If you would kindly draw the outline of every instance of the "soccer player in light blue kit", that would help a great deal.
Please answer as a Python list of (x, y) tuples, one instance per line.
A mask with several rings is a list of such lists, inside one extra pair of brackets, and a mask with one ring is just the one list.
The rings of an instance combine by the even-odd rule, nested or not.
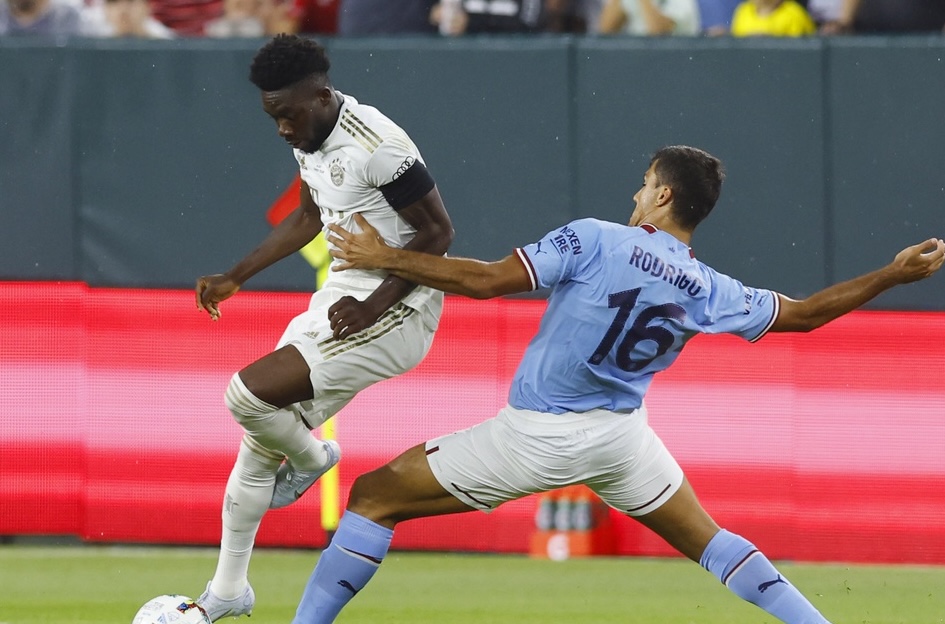
[(388, 247), (365, 219), (355, 217), (362, 233), (351, 233), (332, 225), (333, 256), (346, 262), (338, 268), (385, 269), (407, 280), (471, 297), (486, 298), (550, 287), (547, 309), (514, 378), (508, 405), (495, 417), (473, 427), (420, 444), (354, 482), (345, 513), (329, 547), (323, 553), (304, 592), (294, 624), (331, 623), (346, 603), (367, 584), (386, 554), (396, 524), (407, 519), (477, 510), (490, 511), (505, 501), (573, 484), (586, 484), (609, 505), (649, 527), (680, 552), (705, 567), (737, 595), (789, 624), (811, 624), (828, 622), (751, 542), (718, 526), (699, 503), (682, 470), (648, 424), (643, 398), (654, 374), (670, 366), (688, 339), (699, 333), (730, 333), (754, 342), (770, 331), (809, 331), (851, 311), (892, 286), (929, 277), (945, 263), (945, 242), (933, 238), (903, 250), (885, 267), (797, 301), (768, 290), (747, 287), (697, 261), (688, 246), (694, 229), (716, 204), (724, 177), (719, 160), (692, 147), (674, 146), (657, 151), (647, 171), (628, 226), (591, 219), (576, 220), (497, 262), (440, 257)]

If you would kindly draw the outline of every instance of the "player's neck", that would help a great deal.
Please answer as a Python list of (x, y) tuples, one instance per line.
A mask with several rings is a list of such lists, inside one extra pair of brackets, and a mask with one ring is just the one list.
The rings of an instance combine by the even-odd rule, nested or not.
[(660, 230), (676, 238), (688, 246), (691, 245), (692, 231), (682, 228), (668, 217), (656, 217), (645, 221)]

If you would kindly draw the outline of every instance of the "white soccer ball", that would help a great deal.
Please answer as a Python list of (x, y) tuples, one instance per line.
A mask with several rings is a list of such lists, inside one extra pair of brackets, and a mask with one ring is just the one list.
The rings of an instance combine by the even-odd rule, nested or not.
[(150, 600), (140, 608), (133, 619), (131, 624), (212, 624), (205, 611), (190, 598), (182, 595), (161, 595)]

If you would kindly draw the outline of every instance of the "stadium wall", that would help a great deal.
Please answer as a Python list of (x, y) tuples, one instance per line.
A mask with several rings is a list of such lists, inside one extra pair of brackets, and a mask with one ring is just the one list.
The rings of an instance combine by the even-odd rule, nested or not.
[[(801, 296), (877, 266), (906, 245), (945, 231), (945, 188), (940, 177), (945, 155), (945, 124), (940, 123), (945, 94), (945, 37), (804, 39), (595, 38), (327, 39), (336, 87), (382, 109), (407, 129), (424, 153), (458, 230), (453, 254), (495, 258), (569, 220), (590, 215), (625, 221), (650, 153), (663, 144), (688, 142), (722, 156), (729, 174), (721, 202), (694, 242), (700, 258), (747, 283)], [(189, 288), (195, 275), (220, 271), (252, 248), (269, 229), (264, 212), (295, 175), (294, 159), (259, 106), (258, 94), (245, 75), (258, 40), (72, 41), (60, 47), (8, 38), (0, 42), (0, 279), (72, 280), (105, 287)], [(293, 257), (252, 280), (250, 289), (305, 292), (313, 283), (309, 265)], [(886, 293), (870, 306), (874, 309), (944, 310), (945, 290), (912, 286)]]
[[(222, 320), (214, 324), (195, 310), (191, 291), (93, 288), (81, 283), (0, 282), (0, 377), (3, 381), (3, 423), (0, 432), (0, 535), (69, 534), (94, 542), (213, 544), (219, 540), (221, 497), (241, 433), (223, 406), (222, 395), (231, 373), (271, 349), (289, 319), (308, 304), (306, 294), (244, 293), (226, 303)], [(745, 534), (774, 558), (816, 561), (945, 563), (945, 456), (942, 452), (945, 352), (931, 346), (945, 344), (945, 312), (857, 312), (809, 335), (770, 335), (754, 346), (732, 337), (696, 337), (672, 369), (657, 376), (647, 400), (651, 423), (682, 464), (706, 506), (722, 525)], [(335, 418), (345, 457), (341, 464), (342, 499), (356, 476), (383, 463), (409, 446), (490, 417), (505, 403), (509, 381), (544, 308), (543, 301), (501, 300), (482, 302), (448, 296), (441, 328), (428, 357), (414, 371), (366, 390)], [(505, 505), (488, 516), (480, 512), (405, 523), (394, 538), (395, 549), (528, 552), (536, 500), (528, 498)], [(258, 543), (268, 546), (323, 547), (317, 489), (293, 506), (265, 516)], [(614, 515), (619, 555), (671, 555), (669, 548), (631, 520)]]
[[(289, 318), (305, 304), (314, 280), (311, 267), (295, 256), (257, 276), (214, 325), (192, 309), (192, 278), (229, 267), (267, 233), (266, 210), (295, 175), (294, 161), (259, 108), (257, 91), (244, 78), (258, 42), (194, 40), (169, 42), (73, 41), (59, 47), (7, 38), (0, 41), (0, 254), (0, 394), (0, 535), (70, 534), (89, 541), (212, 544), (219, 537), (219, 501), (239, 435), (220, 398), (230, 374), (270, 349)], [(457, 225), (454, 254), (495, 258), (571, 219), (588, 216), (624, 221), (651, 151), (666, 143), (696, 144), (724, 158), (729, 175), (719, 207), (694, 239), (698, 257), (748, 283), (799, 297), (882, 264), (903, 246), (945, 231), (941, 166), (945, 159), (945, 40), (941, 37), (778, 40), (573, 38), (328, 40), (336, 87), (384, 110), (417, 140)], [(945, 563), (943, 431), (945, 361), (935, 346), (945, 339), (945, 290), (926, 283), (895, 289), (860, 312), (808, 336), (771, 336), (754, 347), (729, 338), (696, 339), (674, 368), (657, 378), (648, 401), (653, 424), (686, 469), (708, 508), (723, 524), (752, 538), (773, 557), (811, 560)], [(341, 487), (415, 442), (480, 421), (501, 407), (517, 361), (544, 306), (536, 300), (476, 302), (449, 297), (443, 325), (430, 356), (413, 372), (362, 393), (337, 419), (345, 454)], [(525, 499), (494, 512), (407, 523), (397, 533), (395, 547), (527, 552), (535, 502)], [(268, 515), (259, 538), (263, 545), (322, 546), (317, 497), (309, 496), (295, 506)], [(616, 518), (619, 554), (670, 555), (669, 549), (629, 520)]]

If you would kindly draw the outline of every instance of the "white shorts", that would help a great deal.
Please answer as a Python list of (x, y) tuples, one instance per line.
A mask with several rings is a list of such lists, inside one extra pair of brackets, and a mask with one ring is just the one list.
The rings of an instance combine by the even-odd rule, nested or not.
[(629, 414), (602, 410), (580, 413), (551, 414), (517, 409), (507, 405), (493, 418), (470, 428), (428, 441), (426, 445), (427, 458), (433, 474), (444, 488), (471, 507), (488, 512), (505, 502), (534, 493), (576, 484), (586, 484), (608, 505), (627, 515), (638, 516), (654, 511), (669, 499), (683, 483), (683, 471), (648, 423), (645, 406)]
[(298, 349), (309, 366), (314, 398), (298, 404), (302, 416), (311, 428), (316, 428), (335, 414), (351, 401), (358, 392), (377, 382), (404, 373), (417, 365), (430, 349), (442, 306), (442, 294), (420, 309), (413, 309), (402, 303), (394, 305), (382, 315), (374, 325), (343, 340), (333, 338), (327, 309), (341, 297), (349, 295), (362, 300), (371, 292), (353, 292), (349, 288), (326, 287), (314, 293), (308, 310), (290, 321), (276, 348), (291, 344)]

